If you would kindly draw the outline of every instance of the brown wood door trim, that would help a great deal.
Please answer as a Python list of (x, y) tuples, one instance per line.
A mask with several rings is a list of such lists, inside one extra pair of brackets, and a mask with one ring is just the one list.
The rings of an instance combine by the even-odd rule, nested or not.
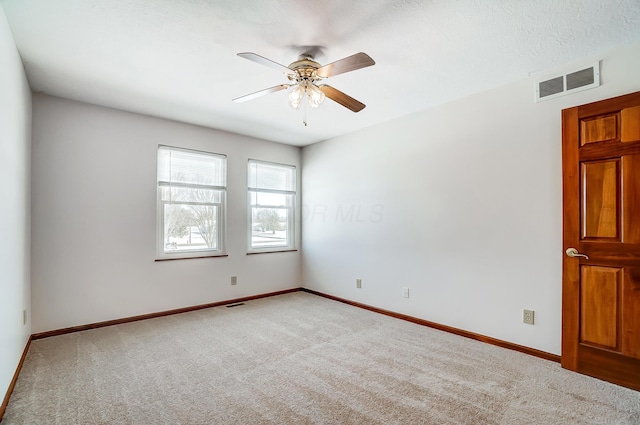
[(636, 92), (594, 102), (588, 104), (577, 106), (578, 112), (580, 118), (587, 118), (593, 116), (611, 113), (637, 105), (640, 101), (640, 92)]
[(579, 205), (574, 194), (579, 192), (580, 178), (578, 163), (578, 147), (579, 127), (575, 125), (571, 126), (567, 123), (578, 123), (578, 107), (562, 110), (563, 118), (563, 143), (562, 147), (563, 161), (563, 247), (562, 251), (563, 263), (562, 310), (562, 350), (561, 363), (563, 367), (572, 370), (577, 370), (577, 351), (575, 345), (569, 342), (579, 337), (579, 324), (574, 318), (578, 316), (579, 304), (577, 298), (572, 296), (578, 284), (577, 279), (569, 280), (569, 276), (577, 276), (579, 267), (579, 260), (565, 256), (565, 250), (570, 247), (578, 247), (579, 235), (574, 229), (579, 228)]

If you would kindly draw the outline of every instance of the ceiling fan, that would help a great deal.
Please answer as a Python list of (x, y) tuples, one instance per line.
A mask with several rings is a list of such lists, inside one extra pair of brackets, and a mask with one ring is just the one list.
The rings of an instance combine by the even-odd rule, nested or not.
[(301, 55), (298, 60), (286, 66), (251, 52), (238, 53), (238, 56), (275, 69), (286, 74), (290, 83), (282, 84), (233, 99), (233, 102), (239, 103), (247, 101), (272, 93), (291, 88), (289, 95), (289, 104), (296, 109), (306, 106), (305, 97), (312, 108), (317, 108), (326, 97), (355, 112), (361, 111), (366, 105), (327, 84), (320, 84), (324, 79), (348, 72), (374, 65), (374, 60), (366, 54), (361, 52), (323, 66), (313, 60), (313, 56), (306, 54)]

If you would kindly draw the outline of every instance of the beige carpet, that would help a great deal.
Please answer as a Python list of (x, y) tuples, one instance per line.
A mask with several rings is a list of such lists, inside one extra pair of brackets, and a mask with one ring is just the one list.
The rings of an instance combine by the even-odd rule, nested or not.
[(235, 308), (220, 307), (33, 341), (1, 425), (26, 424), (476, 424), (640, 424), (640, 393), (563, 370), (555, 363), (405, 322), (302, 292), (248, 302)]

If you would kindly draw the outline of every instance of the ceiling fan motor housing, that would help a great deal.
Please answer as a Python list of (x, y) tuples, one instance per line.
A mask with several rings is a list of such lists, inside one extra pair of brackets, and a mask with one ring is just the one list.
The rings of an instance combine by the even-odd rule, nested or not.
[(306, 57), (301, 57), (299, 60), (292, 63), (289, 66), (290, 69), (294, 70), (296, 74), (288, 76), (290, 80), (298, 82), (305, 80), (310, 80), (314, 83), (322, 78), (317, 75), (317, 69), (321, 67), (320, 64)]

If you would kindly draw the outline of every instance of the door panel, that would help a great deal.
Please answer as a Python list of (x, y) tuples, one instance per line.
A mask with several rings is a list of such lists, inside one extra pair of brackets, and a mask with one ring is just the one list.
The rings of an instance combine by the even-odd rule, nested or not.
[(618, 337), (617, 333), (619, 308), (618, 303), (621, 274), (621, 268), (593, 266), (581, 266), (580, 309), (581, 332), (580, 343), (605, 347), (612, 350), (618, 350)]
[(613, 160), (585, 162), (581, 164), (581, 171), (583, 184), (582, 207), (583, 238), (618, 238), (618, 216), (618, 188), (619, 174), (618, 159)]
[[(624, 209), (632, 211), (640, 211), (640, 155), (626, 155), (622, 157), (622, 188), (624, 204)], [(622, 219), (623, 221), (623, 232), (622, 236), (623, 240), (626, 244), (640, 244), (640, 214), (625, 214)]]
[(581, 123), (581, 145), (585, 145), (591, 143), (613, 140), (617, 140), (617, 130), (618, 114), (582, 120)]
[(563, 314), (562, 365), (566, 368), (640, 390), (640, 92), (591, 104), (563, 110), (563, 251), (571, 247), (588, 257), (563, 257)]
[(635, 312), (635, 314), (624, 315), (624, 319), (627, 323), (623, 324), (623, 328), (627, 331), (623, 334), (622, 343), (623, 353), (636, 359), (640, 359), (640, 268), (630, 268), (626, 269), (626, 274), (624, 279), (623, 296), (625, 303), (623, 309), (631, 312)]
[(626, 108), (621, 111), (622, 124), (621, 127), (621, 142), (629, 142), (636, 141), (640, 140), (640, 106), (630, 108)]

